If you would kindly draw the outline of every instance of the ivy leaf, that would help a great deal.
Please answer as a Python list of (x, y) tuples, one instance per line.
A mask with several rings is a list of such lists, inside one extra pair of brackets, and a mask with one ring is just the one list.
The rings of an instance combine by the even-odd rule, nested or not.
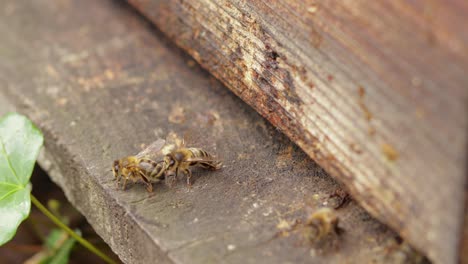
[(10, 113), (0, 119), (0, 220), (0, 245), (9, 241), (14, 235), (20, 223), (29, 215), (31, 202), (30, 195), (31, 188), (29, 182), (39, 151), (43, 143), (43, 137), (40, 131), (30, 120), (23, 116), (16, 113)]

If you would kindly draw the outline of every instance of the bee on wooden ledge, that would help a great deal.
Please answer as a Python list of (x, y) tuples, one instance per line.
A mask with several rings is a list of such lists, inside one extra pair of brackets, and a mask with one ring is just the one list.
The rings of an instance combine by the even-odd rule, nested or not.
[(202, 149), (193, 147), (187, 148), (184, 140), (179, 140), (175, 134), (171, 134), (167, 137), (171, 140), (165, 140), (159, 139), (151, 144), (141, 152), (134, 156), (128, 156), (114, 161), (112, 168), (113, 174), (118, 186), (122, 183), (122, 189), (125, 190), (128, 180), (135, 182), (141, 181), (145, 183), (148, 193), (153, 191), (152, 183), (158, 183), (164, 180), (167, 185), (172, 186), (177, 180), (180, 173), (185, 174), (186, 176), (187, 185), (191, 186), (191, 179), (192, 175), (191, 170), (192, 167), (199, 167), (211, 170), (218, 170), (222, 168), (222, 162), (212, 155)]
[(310, 215), (307, 220), (305, 225), (305, 229), (303, 234), (305, 238), (309, 241), (314, 244), (318, 243), (328, 238), (336, 239), (343, 231), (338, 225), (339, 219), (334, 209), (324, 207), (319, 209)]

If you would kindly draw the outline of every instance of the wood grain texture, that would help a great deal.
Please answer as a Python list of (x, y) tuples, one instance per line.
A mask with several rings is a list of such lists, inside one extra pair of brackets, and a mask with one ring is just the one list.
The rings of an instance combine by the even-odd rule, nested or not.
[[(303, 222), (317, 208), (333, 202), (329, 195), (342, 188), (303, 152), (259, 115), (207, 73), (201, 70), (193, 60), (166, 40), (127, 5), (116, 1), (77, 0), (73, 1), (12, 1), (4, 1), (0, 16), (0, 112), (16, 109), (30, 117), (45, 134), (45, 149), (38, 162), (63, 189), (67, 197), (81, 212), (125, 263), (347, 263), (351, 260), (361, 263), (377, 262), (404, 263), (406, 256), (400, 252), (396, 234), (374, 219), (353, 201), (337, 211), (343, 231), (336, 248), (309, 245), (299, 230), (287, 230), (288, 226)], [(155, 184), (154, 195), (148, 194), (143, 185), (136, 184), (123, 191), (116, 189), (110, 167), (114, 159), (137, 153), (145, 145), (172, 132), (193, 132), (191, 143), (217, 154), (224, 160), (226, 167), (215, 172), (195, 170), (193, 187), (188, 189), (182, 181), (173, 188)]]
[(468, 191), (466, 191), (465, 198), (465, 205), (464, 220), (464, 224), (462, 233), (460, 239), (460, 247), (459, 251), (461, 252), (460, 255), (460, 263), (464, 264), (468, 263)]
[(342, 1), (295, 1), (183, 0), (179, 1), (141, 0), (128, 0), (140, 11), (205, 68), (290, 138), (332, 175), (345, 184), (354, 196), (368, 211), (392, 227), (437, 263), (456, 263), (462, 226), (464, 203), (464, 186), (466, 182), (466, 168), (468, 84), (468, 34), (466, 30), (468, 6), (466, 1)]

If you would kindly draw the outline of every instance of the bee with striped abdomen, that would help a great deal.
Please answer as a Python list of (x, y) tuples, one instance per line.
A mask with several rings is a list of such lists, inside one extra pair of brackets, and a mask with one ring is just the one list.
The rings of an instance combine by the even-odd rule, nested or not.
[(218, 160), (213, 156), (205, 151), (199, 148), (188, 148), (183, 147), (175, 149), (166, 155), (165, 159), (168, 164), (166, 171), (166, 181), (171, 185), (174, 183), (178, 176), (179, 172), (181, 172), (187, 176), (187, 183), (190, 187), (192, 174), (190, 168), (191, 167), (198, 166), (204, 168), (204, 169), (217, 170), (222, 168), (222, 162)]
[(152, 192), (153, 188), (152, 183), (156, 183), (164, 179), (166, 168), (166, 164), (163, 160), (156, 162), (155, 158), (162, 157), (161, 150), (165, 144), (165, 141), (160, 139), (156, 141), (135, 156), (128, 156), (114, 161), (113, 164), (112, 170), (118, 186), (120, 185), (120, 181), (123, 180), (122, 187), (124, 191), (128, 180), (135, 182), (142, 180), (146, 185), (148, 192)]
[(123, 178), (123, 188), (124, 190), (128, 180), (135, 182), (141, 180), (146, 184), (148, 192), (152, 192), (153, 188), (152, 184), (160, 182), (164, 179), (166, 183), (170, 186), (176, 181), (180, 171), (187, 176), (187, 184), (191, 186), (191, 180), (192, 174), (190, 168), (196, 166), (206, 169), (215, 170), (222, 168), (222, 162), (216, 159), (216, 158), (200, 148), (186, 148), (184, 142), (178, 139), (175, 134), (171, 134), (167, 137), (172, 137), (167, 144), (166, 140), (159, 139), (153, 143), (141, 152), (134, 156), (130, 156), (114, 161), (112, 169), (113, 173), (118, 185)]

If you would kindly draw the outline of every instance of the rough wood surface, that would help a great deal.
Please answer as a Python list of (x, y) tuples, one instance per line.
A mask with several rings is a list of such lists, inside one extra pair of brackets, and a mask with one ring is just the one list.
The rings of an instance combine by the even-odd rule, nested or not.
[(333, 176), (345, 184), (360, 203), (375, 216), (387, 223), (438, 263), (454, 263), (457, 259), (463, 216), (464, 187), (466, 180), (466, 167), (468, 84), (467, 23), (468, 2), (459, 0), (411, 1), (315, 1), (285, 0), (278, 1), (202, 0), (131, 0), (129, 1), (208, 70), (288, 136)]
[[(4, 1), (0, 14), (0, 111), (17, 110), (29, 116), (45, 134), (45, 149), (38, 162), (63, 189), (67, 197), (86, 217), (95, 229), (121, 258), (126, 263), (309, 263), (356, 262), (405, 262), (405, 255), (400, 252), (396, 234), (372, 218), (353, 201), (337, 210), (343, 232), (335, 247), (310, 246), (301, 236), (300, 230), (288, 231), (287, 227), (304, 219), (321, 205), (334, 203), (330, 196), (341, 187), (305, 154), (260, 116), (165, 39), (127, 5), (120, 2), (86, 0), (66, 1)], [(164, 138), (170, 132), (193, 132), (193, 142), (219, 155), (227, 166), (218, 172), (194, 171), (195, 182), (191, 189), (181, 182), (173, 188), (157, 185), (153, 195), (148, 194), (143, 185), (134, 185), (126, 191), (117, 190), (109, 167), (114, 159), (138, 152), (142, 147), (160, 137)]]
[(467, 190), (465, 198), (465, 206), (464, 221), (464, 225), (460, 241), (460, 263), (464, 263), (464, 264), (468, 263), (468, 190)]

